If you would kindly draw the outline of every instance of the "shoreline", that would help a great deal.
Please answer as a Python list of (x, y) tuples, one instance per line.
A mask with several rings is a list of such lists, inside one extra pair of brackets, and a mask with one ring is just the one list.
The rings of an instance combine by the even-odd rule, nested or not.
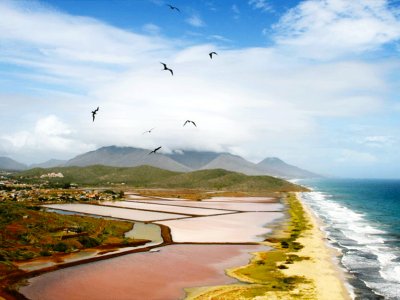
[(346, 280), (348, 276), (339, 264), (338, 258), (341, 254), (339, 250), (330, 245), (327, 241), (327, 237), (324, 231), (320, 227), (325, 225), (322, 221), (302, 199), (298, 192), (296, 197), (303, 207), (305, 213), (313, 228), (308, 229), (297, 241), (305, 246), (297, 254), (311, 257), (311, 259), (298, 262), (288, 269), (282, 271), (288, 275), (295, 275), (304, 276), (313, 280), (316, 287), (317, 299), (353, 299), (352, 292), (350, 286)]
[(267, 242), (261, 243), (272, 247), (271, 251), (254, 253), (248, 265), (226, 270), (228, 275), (237, 279), (240, 283), (223, 286), (206, 286), (186, 289), (187, 294), (185, 299), (195, 300), (216, 299), (276, 299), (329, 299), (346, 300), (353, 299), (349, 289), (346, 285), (346, 275), (335, 260), (340, 255), (338, 251), (326, 243), (325, 233), (320, 229), (322, 222), (302, 200), (298, 193), (292, 193), (287, 195), (286, 201), (289, 217), (281, 223), (271, 235)]

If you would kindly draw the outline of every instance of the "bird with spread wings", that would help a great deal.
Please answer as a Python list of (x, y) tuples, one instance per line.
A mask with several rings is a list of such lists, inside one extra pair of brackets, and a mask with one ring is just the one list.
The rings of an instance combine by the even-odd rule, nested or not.
[(160, 146), (156, 148), (149, 153), (149, 155), (154, 153), (155, 155), (156, 153), (156, 152), (162, 148), (162, 146)]
[(192, 123), (196, 128), (197, 126), (195, 122), (190, 120), (186, 120), (183, 125), (184, 126), (188, 123)]
[(96, 109), (91, 112), (93, 121), (94, 123), (95, 117), (96, 115), (99, 110), (99, 107), (96, 108)]
[(163, 71), (164, 70), (166, 70), (170, 71), (170, 72), (173, 77), (173, 70), (169, 68), (168, 68), (166, 64), (162, 62), (160, 62), (164, 67)]

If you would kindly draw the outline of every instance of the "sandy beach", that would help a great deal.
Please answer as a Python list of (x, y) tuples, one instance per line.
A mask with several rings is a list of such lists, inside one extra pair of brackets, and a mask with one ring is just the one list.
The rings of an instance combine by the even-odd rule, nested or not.
[(351, 299), (350, 295), (345, 285), (345, 275), (334, 260), (339, 253), (327, 244), (325, 235), (320, 229), (322, 223), (312, 212), (308, 206), (303, 202), (298, 194), (296, 196), (302, 204), (303, 208), (312, 227), (304, 232), (303, 235), (296, 240), (305, 247), (295, 253), (300, 256), (309, 257), (311, 259), (299, 261), (293, 264), (287, 269), (282, 271), (289, 276), (303, 276), (312, 280), (315, 286), (316, 299)]

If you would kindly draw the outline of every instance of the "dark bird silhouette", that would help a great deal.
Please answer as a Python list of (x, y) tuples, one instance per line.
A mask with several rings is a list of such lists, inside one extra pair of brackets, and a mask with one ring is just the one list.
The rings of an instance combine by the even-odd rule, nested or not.
[(183, 126), (184, 126), (188, 123), (192, 123), (196, 128), (197, 126), (195, 122), (190, 120), (186, 120)]
[(155, 154), (156, 152), (162, 148), (162, 146), (160, 146), (156, 148), (149, 153), (149, 155), (153, 153)]
[(168, 7), (172, 10), (178, 10), (176, 11), (180, 12), (179, 8), (176, 7), (170, 4), (167, 4)]
[(160, 62), (164, 67), (163, 71), (164, 70), (166, 70), (170, 71), (172, 76), (173, 76), (173, 70), (167, 67), (168, 66), (164, 63)]
[(210, 52), (209, 55), (212, 60), (213, 56), (214, 55), (219, 55), (217, 53), (213, 51), (214, 52)]
[(98, 107), (93, 111), (91, 112), (93, 120), (94, 123), (95, 117), (95, 116), (99, 110), (99, 107)]
[(156, 129), (154, 128), (151, 129), (146, 131), (141, 134), (150, 133), (151, 133), (153, 129)]

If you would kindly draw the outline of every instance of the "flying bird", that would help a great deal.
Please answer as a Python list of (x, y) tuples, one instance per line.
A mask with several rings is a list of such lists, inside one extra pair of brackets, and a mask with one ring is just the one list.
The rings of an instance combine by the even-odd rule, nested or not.
[(173, 70), (167, 67), (168, 66), (164, 63), (160, 62), (164, 67), (163, 71), (164, 70), (166, 70), (170, 71), (172, 76), (173, 76)]
[(153, 129), (156, 129), (154, 128), (151, 129), (146, 131), (141, 134), (150, 133), (151, 133)]
[(156, 148), (149, 153), (149, 155), (153, 153), (155, 154), (156, 152), (162, 148), (162, 146), (160, 146)]
[(95, 116), (99, 110), (99, 107), (98, 107), (93, 111), (91, 112), (93, 120), (94, 123), (95, 117)]
[(184, 126), (188, 123), (192, 123), (196, 128), (197, 126), (195, 122), (190, 120), (186, 120), (183, 126)]
[(210, 52), (209, 55), (212, 60), (213, 56), (214, 55), (219, 55), (217, 53), (213, 51), (214, 52)]
[(178, 10), (176, 11), (180, 12), (179, 8), (176, 7), (170, 4), (167, 4), (168, 7), (172, 10)]

